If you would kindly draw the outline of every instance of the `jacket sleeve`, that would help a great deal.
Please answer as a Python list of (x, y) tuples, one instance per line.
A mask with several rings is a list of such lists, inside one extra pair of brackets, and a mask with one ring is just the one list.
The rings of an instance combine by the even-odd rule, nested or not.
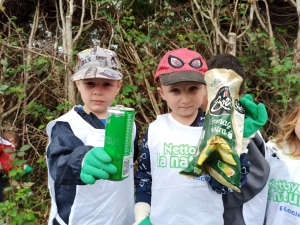
[(248, 180), (246, 184), (241, 188), (241, 193), (237, 193), (235, 192), (227, 195), (223, 195), (224, 214), (224, 225), (233, 225), (237, 224), (241, 225), (245, 224), (242, 213), (243, 204), (250, 200), (255, 196), (263, 189), (267, 182), (270, 171), (270, 168), (268, 163), (264, 156), (265, 156), (265, 145), (264, 141), (258, 133), (256, 133), (254, 138), (252, 138), (248, 146), (249, 152), (248, 150), (247, 159), (251, 164), (251, 168), (249, 173), (247, 176)]
[(56, 183), (62, 185), (68, 185), (73, 184), (82, 185), (85, 184), (81, 181), (80, 176), (81, 168), (83, 159), (85, 155), (94, 146), (89, 146), (85, 145), (79, 138), (75, 136), (70, 126), (67, 122), (57, 122), (52, 129), (51, 136), (51, 141), (47, 149), (47, 158), (49, 170), (51, 176)]
[(248, 148), (249, 150), (247, 156), (247, 160), (250, 162), (251, 166), (250, 172), (247, 176), (248, 181), (241, 189), (241, 193), (233, 193), (227, 196), (223, 196), (224, 206), (229, 207), (233, 207), (241, 205), (253, 198), (257, 194), (263, 189), (267, 182), (270, 171), (270, 168), (268, 163), (264, 156), (265, 154), (265, 144), (263, 139), (256, 133), (255, 137), (251, 139)]
[[(15, 149), (13, 145), (7, 145), (0, 142), (0, 171), (6, 173), (10, 172), (13, 168), (12, 162), (15, 160), (15, 156), (13, 154), (15, 151)], [(8, 150), (10, 151), (5, 151)]]
[(138, 142), (139, 135), (137, 127), (136, 129), (136, 133), (134, 143), (134, 158), (133, 162), (135, 162), (137, 159), (139, 151)]
[(144, 136), (142, 143), (141, 149), (140, 160), (138, 164), (138, 168), (134, 179), (136, 187), (136, 197), (135, 202), (145, 202), (151, 205), (151, 192), (152, 182), (151, 169), (150, 154), (148, 146), (148, 130), (147, 130)]

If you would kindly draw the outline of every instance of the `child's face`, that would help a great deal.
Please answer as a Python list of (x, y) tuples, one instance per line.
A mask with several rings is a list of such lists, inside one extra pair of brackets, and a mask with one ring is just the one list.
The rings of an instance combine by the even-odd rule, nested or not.
[(299, 117), (296, 123), (295, 128), (296, 129), (294, 129), (297, 136), (300, 141), (300, 117)]
[(171, 113), (174, 119), (177, 119), (178, 121), (189, 120), (189, 119), (194, 120), (198, 112), (198, 110), (201, 106), (203, 102), (203, 97), (206, 93), (206, 86), (200, 83), (196, 82), (181, 82), (169, 86), (165, 86), (161, 85), (162, 86), (157, 89), (163, 99), (166, 100), (169, 107), (172, 111)]
[(81, 95), (81, 97), (84, 103), (84, 109), (87, 114), (91, 112), (99, 118), (104, 119), (106, 118), (106, 113), (107, 109), (113, 102), (115, 98), (121, 87), (122, 81), (118, 80), (114, 80), (98, 78), (91, 79), (87, 79), (76, 81), (76, 85)]
[(8, 141), (14, 145), (15, 149), (17, 149), (19, 147), (17, 142), (16, 142), (14, 138), (9, 138)]

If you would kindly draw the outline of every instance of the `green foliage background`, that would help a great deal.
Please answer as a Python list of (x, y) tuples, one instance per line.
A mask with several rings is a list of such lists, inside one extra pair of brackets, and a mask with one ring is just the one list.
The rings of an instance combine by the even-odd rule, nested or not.
[[(270, 33), (263, 29), (257, 17), (254, 17), (252, 25), (242, 37), (237, 40), (237, 56), (242, 63), (247, 73), (246, 84), (246, 92), (251, 93), (256, 101), (263, 102), (268, 110), (269, 120), (266, 126), (261, 130), (266, 140), (277, 131), (278, 122), (300, 96), (299, 68), (296, 68), (295, 45), (298, 29), (297, 9), (286, 1), (272, 1), (265, 5), (263, 1), (252, 2), (238, 1), (236, 14), (232, 14), (236, 1), (187, 1), (181, 0), (159, 1), (130, 0), (120, 1), (105, 0), (97, 1), (87, 1), (85, 23), (89, 21), (90, 12), (97, 6), (99, 15), (101, 19), (84, 31), (77, 42), (73, 44), (73, 63), (65, 63), (62, 50), (62, 32), (58, 26), (55, 1), (43, 1), (39, 8), (41, 13), (32, 49), (28, 50), (31, 27), (38, 0), (23, 1), (6, 0), (0, 9), (0, 130), (14, 130), (22, 136), (24, 148), (20, 152), (20, 159), (17, 163), (24, 163), (22, 156), (35, 170), (31, 174), (24, 174), (21, 170), (15, 169), (9, 174), (4, 203), (0, 203), (0, 223), (19, 224), (45, 224), (49, 215), (50, 198), (47, 188), (47, 173), (45, 151), (48, 139), (45, 130), (47, 123), (63, 114), (72, 107), (69, 103), (64, 83), (67, 67), (75, 72), (76, 53), (97, 44), (103, 47), (110, 47), (116, 51), (121, 59), (125, 76), (122, 91), (117, 97), (116, 102), (137, 109), (136, 123), (142, 136), (150, 121), (154, 120), (157, 114), (168, 112), (168, 108), (156, 92), (153, 76), (159, 60), (168, 50), (185, 47), (198, 51), (207, 59), (217, 54), (228, 52), (228, 44), (218, 37), (217, 32), (210, 19), (205, 17), (200, 11), (206, 13), (213, 12), (218, 20), (219, 31), (227, 36), (229, 32), (242, 33), (250, 14), (250, 4), (256, 4), (260, 16), (266, 21), (268, 9), (270, 14), (270, 25), (274, 36), (270, 39)], [(75, 10), (73, 16), (73, 37), (78, 31), (80, 22), (81, 10)], [(74, 1), (78, 9), (82, 1)], [(81, 98), (77, 95), (78, 104)], [(201, 9), (197, 9), (196, 2)]]

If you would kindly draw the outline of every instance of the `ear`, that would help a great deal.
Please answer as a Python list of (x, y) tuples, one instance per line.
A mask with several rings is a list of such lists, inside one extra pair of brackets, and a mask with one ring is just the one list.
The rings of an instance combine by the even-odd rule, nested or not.
[(10, 138), (7, 140), (15, 146), (15, 148), (17, 148), (15, 141), (15, 138)]
[(158, 87), (157, 90), (160, 95), (161, 96), (164, 101), (165, 99), (165, 97), (162, 89), (160, 88), (162, 87)]
[(118, 93), (122, 85), (122, 80), (121, 80), (117, 82), (119, 83), (117, 85), (118, 89)]
[(75, 81), (76, 86), (79, 92), (80, 92), (80, 81), (76, 80), (78, 81)]

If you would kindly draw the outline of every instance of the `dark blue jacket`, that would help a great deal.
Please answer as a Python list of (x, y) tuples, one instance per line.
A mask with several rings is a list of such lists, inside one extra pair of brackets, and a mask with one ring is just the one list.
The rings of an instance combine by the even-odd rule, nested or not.
[[(75, 197), (76, 189), (76, 185), (85, 185), (80, 178), (81, 167), (84, 155), (95, 146), (85, 146), (83, 142), (79, 138), (75, 136), (68, 122), (62, 122), (58, 121), (54, 126), (51, 133), (51, 141), (47, 149), (48, 168), (51, 176), (55, 182), (55, 197), (58, 213), (63, 220), (68, 224), (68, 219)], [(83, 111), (81, 107), (75, 107), (75, 111), (88, 123), (96, 129), (105, 129), (105, 125), (92, 113), (88, 114)], [(138, 152), (138, 132), (137, 132), (134, 144), (134, 161), (136, 160)], [(53, 225), (58, 225), (57, 221), (54, 218)]]

